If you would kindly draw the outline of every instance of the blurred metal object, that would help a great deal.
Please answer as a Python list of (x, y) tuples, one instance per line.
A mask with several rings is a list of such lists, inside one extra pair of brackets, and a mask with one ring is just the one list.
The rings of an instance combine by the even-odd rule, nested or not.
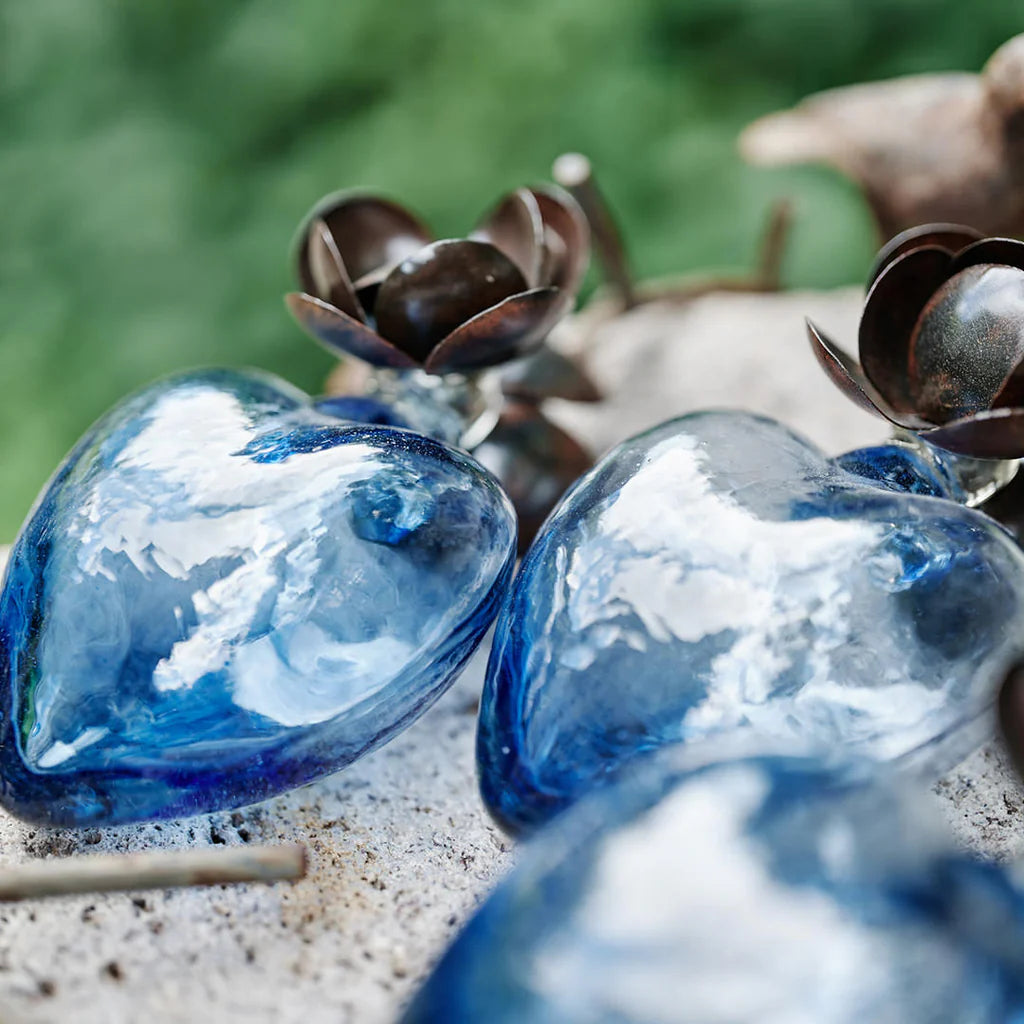
[(498, 372), (502, 393), (511, 399), (537, 404), (546, 399), (559, 398), (569, 401), (590, 403), (600, 401), (602, 394), (588, 373), (577, 361), (545, 344), (533, 355), (500, 368)]
[(589, 221), (593, 242), (605, 276), (618, 293), (625, 309), (631, 308), (637, 302), (621, 233), (606, 201), (595, 181), (589, 159), (581, 153), (564, 153), (554, 161), (552, 172), (555, 181), (573, 195)]
[(780, 289), (782, 284), (781, 271), (793, 218), (793, 203), (787, 198), (776, 199), (772, 205), (762, 239), (755, 275), (756, 284), (748, 290), (755, 291), (775, 291)]
[(835, 89), (808, 97), (791, 110), (767, 115), (748, 126), (740, 136), (739, 149), (749, 163), (765, 166), (820, 162), (836, 168), (860, 186), (873, 213), (883, 240), (915, 225), (928, 222), (960, 222), (989, 235), (1024, 235), (1024, 35), (1018, 35), (996, 50), (980, 74), (963, 73), (925, 74)]
[(762, 240), (757, 264), (752, 272), (735, 274), (702, 274), (636, 283), (631, 276), (621, 232), (597, 182), (589, 159), (580, 153), (566, 153), (557, 158), (553, 166), (553, 177), (575, 197), (590, 222), (591, 233), (604, 275), (615, 298), (607, 315), (626, 311), (643, 302), (658, 301), (687, 302), (717, 291), (756, 292), (777, 290), (781, 283), (781, 270), (792, 219), (792, 203), (786, 198), (778, 199), (771, 208)]
[(0, 868), (0, 903), (47, 897), (105, 892), (201, 886), (250, 882), (269, 883), (303, 878), (308, 867), (305, 848), (298, 844), (290, 845), (220, 849), (197, 849), (63, 858)]

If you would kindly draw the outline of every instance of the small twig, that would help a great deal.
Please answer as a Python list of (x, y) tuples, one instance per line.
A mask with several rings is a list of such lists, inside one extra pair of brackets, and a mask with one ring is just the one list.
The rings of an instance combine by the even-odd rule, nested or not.
[(552, 171), (555, 181), (572, 194), (581, 207), (589, 222), (597, 254), (606, 278), (619, 294), (624, 308), (628, 309), (635, 305), (636, 298), (622, 237), (609, 207), (596, 183), (590, 162), (583, 154), (566, 152), (555, 160)]
[(762, 240), (757, 268), (757, 275), (764, 291), (778, 291), (781, 284), (781, 270), (793, 218), (793, 204), (787, 197), (774, 201), (770, 211), (767, 225)]
[(114, 891), (128, 891), (247, 882), (271, 882), (303, 878), (306, 871), (306, 853), (303, 845), (291, 845), (221, 849), (195, 849), (66, 858), (0, 868), (0, 902), (12, 902), (45, 897)]

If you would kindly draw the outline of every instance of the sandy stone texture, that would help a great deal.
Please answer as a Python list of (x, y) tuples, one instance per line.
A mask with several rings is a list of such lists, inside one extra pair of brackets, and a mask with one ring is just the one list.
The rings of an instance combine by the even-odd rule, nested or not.
[[(0, 1021), (165, 1022), (211, 1020), (379, 1023), (391, 1021), (469, 914), (511, 864), (513, 846), (488, 819), (477, 794), (473, 761), (475, 711), (486, 659), (483, 650), (439, 705), (392, 743), (330, 779), (248, 809), (168, 823), (78, 832), (33, 828), (0, 814), (0, 859), (4, 864), (49, 857), (168, 847), (300, 841), (312, 855), (310, 876), (295, 885), (222, 887), (200, 890), (74, 898), (0, 908)], [(647, 426), (698, 407), (744, 406), (784, 420), (832, 452), (878, 440), (886, 431), (835, 392), (815, 364), (802, 329), (807, 314), (852, 346), (861, 296), (846, 289), (835, 293), (709, 296), (686, 306), (652, 305), (600, 326), (581, 318), (560, 336), (565, 346), (586, 345), (593, 374), (614, 398), (598, 407), (557, 407), (553, 413), (598, 451)], [(986, 745), (936, 786), (934, 797), (964, 843), (1000, 858), (1024, 854), (1024, 831), (1018, 826), (1024, 795), (996, 742)]]

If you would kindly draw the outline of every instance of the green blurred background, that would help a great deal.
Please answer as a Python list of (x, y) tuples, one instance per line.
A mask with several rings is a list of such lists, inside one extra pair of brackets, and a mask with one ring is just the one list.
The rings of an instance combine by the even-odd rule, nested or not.
[(734, 136), (747, 121), (815, 90), (861, 80), (935, 69), (978, 68), (1000, 42), (1024, 28), (1021, 0), (524, 0), (509, 2), (329, 0), (156, 0), (10, 0), (0, 5), (0, 182), (5, 205), (0, 269), (0, 539), (11, 538), (40, 486), (79, 433), (115, 399), (153, 377), (196, 364), (257, 364), (315, 390), (331, 363), (287, 318), (280, 297), (291, 284), (286, 254), (294, 227), (312, 201), (337, 186), (368, 185), (406, 201), (443, 234), (462, 233), (501, 190), (547, 177), (552, 157), (569, 148), (589, 153), (618, 212), (640, 275), (749, 264), (772, 197), (792, 193), (799, 202), (785, 278), (792, 285), (830, 286), (860, 279), (875, 247), (865, 210), (850, 186), (825, 170), (759, 171), (744, 167), (734, 153)]

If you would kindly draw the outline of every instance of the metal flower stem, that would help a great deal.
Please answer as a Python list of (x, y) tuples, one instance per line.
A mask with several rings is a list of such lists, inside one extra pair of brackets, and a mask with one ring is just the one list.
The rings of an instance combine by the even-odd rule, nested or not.
[(557, 158), (551, 171), (556, 182), (568, 191), (583, 210), (590, 224), (594, 243), (605, 276), (619, 294), (624, 308), (628, 309), (638, 303), (622, 237), (611, 211), (595, 181), (590, 162), (583, 154), (566, 152)]
[(572, 194), (588, 218), (604, 277), (618, 296), (620, 309), (629, 309), (639, 304), (654, 301), (688, 302), (713, 292), (773, 292), (781, 287), (781, 272), (793, 218), (792, 202), (787, 198), (779, 198), (771, 206), (762, 238), (757, 262), (753, 270), (747, 273), (699, 275), (644, 282), (638, 285), (632, 279), (622, 235), (597, 183), (589, 160), (580, 153), (566, 153), (554, 162), (552, 173), (557, 182)]
[(751, 290), (776, 291), (780, 290), (782, 266), (793, 220), (793, 203), (787, 198), (776, 199), (770, 209), (767, 223), (762, 239), (759, 257)]
[(29, 899), (68, 895), (216, 885), (248, 882), (267, 883), (296, 880), (305, 876), (307, 865), (306, 850), (301, 844), (223, 849), (192, 849), (62, 858), (0, 868), (0, 902), (14, 902)]

